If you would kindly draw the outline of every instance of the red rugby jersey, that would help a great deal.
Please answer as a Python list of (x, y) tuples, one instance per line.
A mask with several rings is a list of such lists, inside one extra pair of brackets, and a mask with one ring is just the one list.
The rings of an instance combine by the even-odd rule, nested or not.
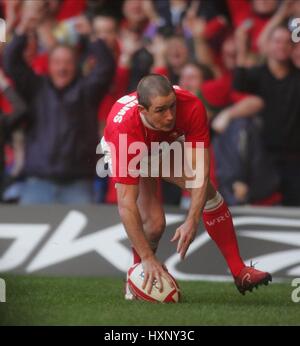
[[(205, 148), (209, 148), (209, 130), (205, 107), (197, 97), (187, 91), (175, 86), (174, 88), (176, 95), (176, 120), (174, 128), (168, 132), (152, 130), (143, 125), (137, 105), (138, 104), (136, 92), (125, 96), (118, 100), (112, 108), (108, 116), (104, 133), (104, 137), (107, 143), (113, 143), (116, 153), (112, 155), (114, 171), (114, 181), (119, 183), (130, 184), (138, 184), (140, 177), (133, 177), (128, 174), (124, 178), (124, 171), (120, 174), (120, 158), (127, 157), (127, 163), (137, 155), (137, 153), (131, 154), (128, 153), (128, 148), (132, 142), (140, 142), (145, 143), (149, 151), (153, 142), (161, 142), (165, 141), (172, 144), (178, 137), (184, 136), (184, 142), (190, 142), (194, 148), (197, 142), (202, 142)], [(127, 148), (119, 141), (119, 134), (127, 134)]]

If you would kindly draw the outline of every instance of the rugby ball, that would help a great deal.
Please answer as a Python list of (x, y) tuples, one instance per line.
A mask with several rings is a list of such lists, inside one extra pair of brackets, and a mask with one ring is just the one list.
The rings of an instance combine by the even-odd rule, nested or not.
[(152, 289), (150, 294), (148, 294), (147, 290), (142, 288), (144, 277), (144, 273), (142, 263), (138, 263), (129, 268), (127, 275), (127, 279), (129, 287), (132, 293), (137, 299), (151, 302), (174, 303), (178, 303), (180, 300), (180, 289), (175, 279), (168, 273), (170, 277), (174, 284), (174, 287), (171, 287), (168, 281), (162, 276), (163, 290), (162, 292), (159, 291), (157, 282), (154, 282)]

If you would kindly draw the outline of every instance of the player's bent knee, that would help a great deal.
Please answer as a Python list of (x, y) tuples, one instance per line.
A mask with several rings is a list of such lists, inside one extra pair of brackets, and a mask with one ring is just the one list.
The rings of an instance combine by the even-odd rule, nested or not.
[(224, 200), (221, 194), (217, 191), (215, 191), (215, 193), (212, 198), (207, 198), (207, 199), (206, 203), (204, 207), (204, 211), (214, 210), (215, 209), (222, 204)]
[(215, 188), (211, 182), (210, 180), (207, 187), (207, 200), (210, 200), (216, 196), (218, 192)]
[(164, 218), (162, 218), (160, 219), (148, 220), (145, 225), (145, 231), (147, 234), (147, 238), (155, 240), (160, 239), (160, 238), (164, 231), (166, 226), (166, 223)]

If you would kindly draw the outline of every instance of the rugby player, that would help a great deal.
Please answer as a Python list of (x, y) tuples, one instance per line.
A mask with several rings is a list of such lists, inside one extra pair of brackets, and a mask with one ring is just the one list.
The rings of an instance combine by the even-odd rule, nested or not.
[[(192, 170), (196, 165), (197, 158), (202, 160), (203, 173), (201, 184), (197, 184), (193, 187), (187, 187), (187, 181), (192, 178), (186, 175), (184, 168), (181, 176), (174, 175), (174, 153), (171, 157), (169, 176), (163, 176), (161, 165), (156, 173), (162, 178), (177, 185), (183, 189), (187, 189), (191, 195), (191, 203), (184, 222), (176, 231), (171, 241), (177, 243), (177, 251), (183, 260), (188, 249), (195, 237), (202, 217), (206, 230), (223, 255), (232, 274), (235, 283), (239, 291), (243, 294), (262, 284), (266, 285), (273, 279), (269, 273), (257, 270), (252, 266), (246, 266), (240, 255), (231, 213), (219, 192), (215, 190), (209, 178), (209, 128), (205, 109), (200, 100), (189, 92), (172, 85), (168, 79), (161, 75), (151, 74), (141, 79), (135, 92), (120, 99), (113, 106), (108, 117), (101, 145), (105, 160), (109, 165), (116, 185), (118, 202), (118, 208), (121, 219), (132, 245), (134, 263), (142, 262), (144, 273), (144, 287), (150, 294), (154, 280), (159, 283), (159, 288), (163, 291), (162, 276), (172, 284), (166, 268), (157, 258), (155, 254), (166, 225), (163, 206), (157, 194), (158, 184), (158, 177), (142, 174), (141, 164), (142, 159), (138, 162), (136, 170), (130, 168), (129, 162), (140, 156), (133, 150), (128, 150), (130, 144), (141, 143), (148, 149), (148, 159), (152, 154), (157, 156), (160, 164), (163, 159), (163, 154), (151, 153), (151, 143), (156, 142), (172, 143), (176, 141), (182, 143), (191, 143), (192, 159)], [(125, 299), (135, 299), (127, 284), (126, 286)], [(203, 143), (202, 156), (197, 153), (197, 143)], [(120, 135), (126, 135), (126, 145), (120, 141)]]

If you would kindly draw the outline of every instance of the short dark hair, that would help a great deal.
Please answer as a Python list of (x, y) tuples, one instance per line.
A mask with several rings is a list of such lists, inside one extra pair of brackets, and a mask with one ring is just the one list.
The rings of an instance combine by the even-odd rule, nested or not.
[(151, 104), (150, 99), (157, 96), (168, 96), (171, 92), (175, 93), (173, 86), (169, 79), (162, 75), (156, 74), (149, 74), (141, 79), (137, 87), (137, 96), (139, 104), (148, 109)]

